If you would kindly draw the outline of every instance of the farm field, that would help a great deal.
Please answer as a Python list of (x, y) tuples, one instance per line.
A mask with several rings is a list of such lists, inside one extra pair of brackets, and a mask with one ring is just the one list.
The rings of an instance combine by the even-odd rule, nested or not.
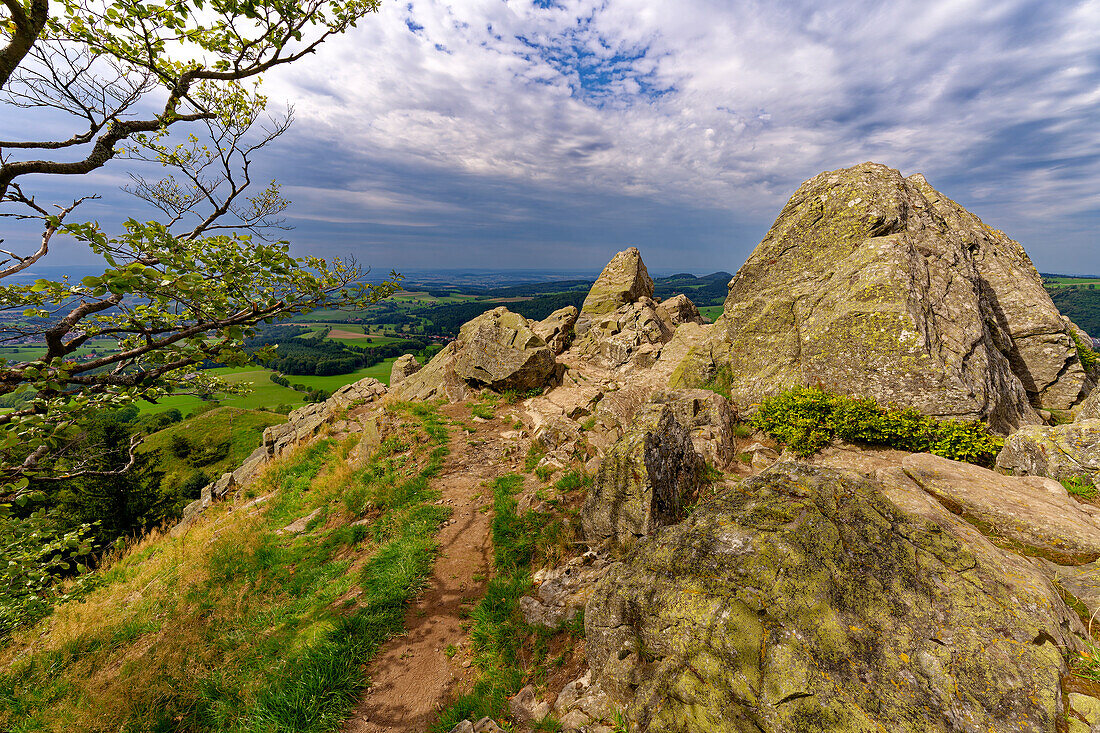
[(709, 321), (713, 322), (723, 313), (723, 305), (714, 305), (712, 306), (707, 306), (699, 307), (698, 310), (703, 317)]
[[(226, 397), (219, 401), (221, 405), (255, 410), (262, 407), (273, 408), (281, 404), (297, 407), (303, 404), (303, 394), (292, 389), (272, 383), (269, 376), (275, 372), (255, 365), (241, 367), (226, 367), (210, 370), (232, 384), (247, 382), (253, 383), (252, 391), (246, 395)], [(302, 376), (286, 375), (292, 384), (303, 384), (310, 388), (319, 388), (330, 392), (342, 386), (367, 377), (372, 377), (387, 384), (394, 359), (389, 359), (374, 366), (363, 368), (349, 374), (326, 376)], [(185, 415), (203, 402), (200, 398), (188, 395), (168, 396), (155, 404), (138, 402), (141, 413), (158, 413), (174, 408), (178, 409)]]
[(1076, 286), (1094, 289), (1100, 282), (1100, 278), (1053, 277), (1044, 276), (1043, 281), (1044, 285), (1049, 289), (1058, 289)]
[[(0, 347), (0, 358), (6, 359), (10, 361), (24, 361), (41, 357), (45, 350), (45, 344), (40, 345), (28, 346)], [(86, 356), (94, 352), (98, 352), (107, 348), (114, 348), (115, 341), (100, 340), (89, 342), (87, 346), (83, 346), (74, 352), (76, 356)]]

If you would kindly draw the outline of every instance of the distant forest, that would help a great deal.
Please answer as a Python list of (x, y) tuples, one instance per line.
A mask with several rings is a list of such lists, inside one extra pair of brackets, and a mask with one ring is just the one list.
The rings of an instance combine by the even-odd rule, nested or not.
[(1061, 313), (1069, 318), (1094, 338), (1100, 337), (1100, 290), (1081, 287), (1061, 287), (1049, 291), (1055, 304)]
[(427, 346), (426, 342), (413, 339), (406, 339), (375, 346), (352, 346), (336, 341), (327, 340), (325, 330), (310, 336), (304, 335), (309, 329), (293, 325), (265, 326), (256, 336), (247, 340), (245, 347), (249, 353), (256, 354), (267, 346), (276, 345), (274, 358), (259, 356), (258, 361), (265, 367), (287, 375), (311, 375), (322, 376), (347, 374), (403, 354), (422, 352)]

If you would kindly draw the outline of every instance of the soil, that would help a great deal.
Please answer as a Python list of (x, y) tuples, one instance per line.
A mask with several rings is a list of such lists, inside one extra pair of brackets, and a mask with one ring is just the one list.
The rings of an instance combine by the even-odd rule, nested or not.
[[(509, 429), (510, 421), (500, 418), (476, 423), (471, 417), (468, 403), (442, 406), (441, 414), (477, 429), (472, 435), (458, 425), (451, 426), (450, 452), (434, 485), (442, 491), (441, 502), (454, 508), (449, 522), (439, 530), (440, 554), (426, 590), (410, 605), (405, 618), (406, 634), (389, 640), (379, 651), (368, 670), (370, 682), (344, 729), (345, 733), (424, 733), (451, 697), (452, 688), (473, 678), (474, 668), (468, 664), (470, 644), (464, 616), (483, 596), (493, 557), (490, 536), (492, 490), (486, 483), (518, 468), (516, 456), (503, 455), (499, 432)], [(459, 650), (450, 659), (446, 653), (450, 645)], [(497, 410), (507, 414), (506, 405)]]

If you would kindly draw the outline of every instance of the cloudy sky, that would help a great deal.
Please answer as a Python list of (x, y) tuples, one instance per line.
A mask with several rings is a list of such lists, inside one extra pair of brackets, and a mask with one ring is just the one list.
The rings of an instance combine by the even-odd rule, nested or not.
[(291, 200), (292, 239), (299, 251), (355, 255), (377, 269), (486, 268), (598, 269), (617, 249), (636, 244), (653, 271), (736, 271), (799, 183), (819, 172), (872, 160), (927, 177), (933, 185), (1024, 244), (1044, 271), (1100, 273), (1100, 1), (916, 0), (823, 2), (805, 0), (383, 0), (382, 10), (302, 64), (265, 79), (271, 100), (294, 104), (297, 123), (265, 163)]

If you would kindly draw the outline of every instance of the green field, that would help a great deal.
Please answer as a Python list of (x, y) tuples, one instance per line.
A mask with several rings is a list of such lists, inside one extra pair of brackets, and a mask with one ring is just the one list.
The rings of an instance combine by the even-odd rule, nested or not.
[(715, 320), (722, 314), (724, 306), (720, 305), (716, 305), (712, 306), (703, 306), (698, 309), (701, 315), (709, 321), (713, 322)]
[(197, 454), (205, 446), (229, 443), (229, 449), (224, 458), (201, 466), (202, 471), (212, 479), (239, 466), (251, 452), (261, 444), (263, 431), (267, 427), (285, 422), (285, 417), (275, 413), (241, 409), (233, 407), (218, 407), (181, 423), (166, 428), (147, 437), (139, 450), (143, 453), (162, 451), (158, 469), (164, 472), (164, 480), (167, 486), (176, 487), (183, 483), (197, 469), (193, 464), (174, 455), (170, 449), (172, 438), (177, 435), (181, 435), (191, 441)]
[[(261, 407), (273, 408), (281, 404), (297, 407), (303, 404), (303, 393), (272, 383), (269, 376), (275, 372), (255, 365), (243, 367), (226, 367), (209, 370), (232, 384), (247, 382), (253, 383), (251, 392), (245, 395), (225, 397), (219, 402), (223, 405), (255, 410)], [(326, 376), (301, 376), (287, 375), (287, 379), (293, 384), (303, 384), (310, 388), (319, 388), (331, 392), (343, 386), (370, 376), (388, 385), (393, 359), (389, 359), (374, 366), (363, 368), (349, 374)], [(184, 415), (203, 403), (200, 398), (188, 395), (166, 397), (155, 404), (139, 402), (139, 409), (144, 413), (157, 413), (177, 407)]]
[(1078, 286), (1093, 289), (1100, 283), (1100, 279), (1094, 278), (1049, 277), (1044, 277), (1043, 282), (1046, 287), (1052, 289), (1058, 289), (1067, 287)]
[[(43, 357), (45, 350), (45, 344), (38, 346), (0, 347), (0, 358), (19, 362), (33, 360)], [(86, 346), (80, 347), (74, 352), (74, 356), (82, 357), (94, 352), (98, 353), (106, 349), (114, 350), (117, 345), (114, 341), (101, 340), (89, 342)]]

